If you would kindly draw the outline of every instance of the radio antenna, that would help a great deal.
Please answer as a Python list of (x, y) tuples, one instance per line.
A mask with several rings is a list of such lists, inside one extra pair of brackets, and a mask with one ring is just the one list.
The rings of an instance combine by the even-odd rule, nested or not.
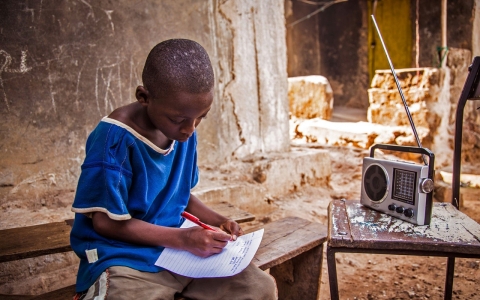
[[(375, 19), (374, 15), (371, 15), (373, 22), (381, 42), (388, 61), (390, 68), (395, 80), (396, 85), (404, 105), (405, 110), (407, 115), (414, 135), (417, 143), (418, 147), (423, 148), (417, 132), (411, 115), (405, 98), (399, 81), (392, 63), (390, 58), (385, 44), (378, 26)], [(426, 165), (428, 164), (427, 163), (424, 155), (422, 153), (422, 158), (425, 164)]]

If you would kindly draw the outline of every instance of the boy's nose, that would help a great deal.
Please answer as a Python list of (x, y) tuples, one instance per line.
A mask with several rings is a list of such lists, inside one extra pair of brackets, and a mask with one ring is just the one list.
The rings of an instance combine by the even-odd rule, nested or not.
[(185, 134), (188, 134), (190, 136), (194, 131), (196, 126), (195, 121), (196, 120), (194, 120), (190, 122), (186, 122), (185, 121), (184, 126), (182, 126), (180, 131)]

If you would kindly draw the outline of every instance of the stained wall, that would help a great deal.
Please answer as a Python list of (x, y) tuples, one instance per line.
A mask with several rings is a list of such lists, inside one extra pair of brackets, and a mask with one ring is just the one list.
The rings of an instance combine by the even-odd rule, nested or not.
[[(378, 39), (373, 46), (369, 41), (369, 34), (372, 36), (370, 15), (374, 5), (393, 7), (394, 13), (399, 1), (395, 0), (361, 0), (337, 2), (291, 28), (287, 26), (287, 36), (293, 36), (294, 42), (288, 44), (288, 76), (321, 75), (328, 79), (334, 92), (334, 105), (368, 109), (368, 90), (375, 71), (368, 69), (373, 60), (369, 55), (369, 48), (380, 47)], [(409, 16), (410, 26), (393, 25), (388, 27), (382, 27), (382, 34), (387, 43), (391, 37), (406, 36), (411, 37), (410, 47), (398, 55), (399, 60), (395, 59), (397, 49), (403, 46), (396, 43), (386, 44), (394, 65), (399, 68), (422, 67), (438, 67), (441, 59), (438, 54), (438, 49), (441, 45), (441, 0), (422, 1), (418, 0), (409, 0)], [(447, 1), (447, 47), (471, 50), (474, 57), (480, 55), (480, 25), (480, 0), (468, 0), (464, 1)], [(303, 1), (285, 0), (292, 9), (287, 19), (297, 20), (317, 10), (321, 5), (309, 5)], [(418, 17), (418, 36), (416, 30), (417, 15)], [(405, 60), (412, 65), (404, 65)], [(296, 62), (311, 62), (310, 64)]]
[(256, 152), (284, 151), (289, 150), (286, 57), (283, 0), (251, 1), (199, 1), (189, 0), (167, 1), (82, 1), (69, 0), (19, 1), (0, 1), (0, 205), (16, 199), (26, 199), (33, 203), (57, 193), (74, 190), (85, 152), (84, 145), (89, 133), (103, 116), (107, 115), (115, 108), (135, 101), (134, 94), (136, 86), (141, 84), (141, 71), (148, 51), (156, 44), (165, 39), (181, 37), (195, 40), (205, 47), (211, 58), (216, 74), (215, 107), (199, 128), (199, 164), (218, 164)]

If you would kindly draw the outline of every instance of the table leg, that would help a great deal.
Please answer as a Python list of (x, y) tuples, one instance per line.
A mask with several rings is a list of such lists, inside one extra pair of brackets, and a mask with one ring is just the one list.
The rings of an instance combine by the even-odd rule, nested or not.
[(448, 257), (447, 262), (447, 267), (445, 285), (444, 300), (450, 300), (452, 299), (453, 285), (454, 274), (455, 262), (455, 257)]
[(327, 246), (326, 254), (327, 256), (327, 262), (329, 277), (330, 294), (331, 300), (339, 300), (339, 295), (338, 286), (337, 275), (336, 264), (335, 255), (336, 251), (332, 248), (329, 246)]

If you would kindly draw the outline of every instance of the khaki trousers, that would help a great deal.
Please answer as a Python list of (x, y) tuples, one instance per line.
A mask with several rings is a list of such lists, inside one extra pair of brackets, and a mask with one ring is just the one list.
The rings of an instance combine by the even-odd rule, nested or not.
[(176, 293), (180, 293), (185, 297), (192, 299), (219, 300), (229, 299), (236, 300), (267, 300), (278, 299), (277, 290), (275, 280), (271, 275), (250, 264), (245, 270), (235, 276), (216, 278), (189, 278), (166, 271), (156, 273), (142, 272), (127, 267), (117, 266), (108, 268), (97, 280), (90, 288), (87, 292), (77, 295), (76, 299), (87, 300), (100, 300), (104, 299), (111, 300), (133, 299), (152, 300), (173, 300)]

